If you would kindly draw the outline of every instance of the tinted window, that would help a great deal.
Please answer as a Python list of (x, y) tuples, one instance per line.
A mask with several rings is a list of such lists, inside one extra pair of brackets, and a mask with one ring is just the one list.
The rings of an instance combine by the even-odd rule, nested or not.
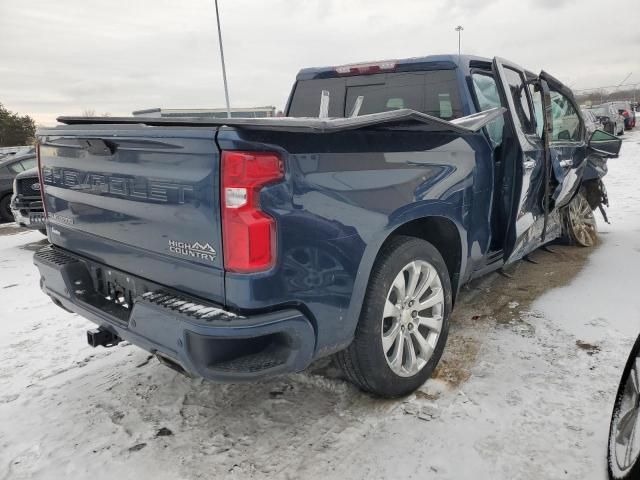
[(565, 96), (558, 92), (551, 90), (551, 110), (553, 122), (552, 136), (552, 140), (568, 140), (575, 141), (580, 140), (580, 119), (576, 110), (572, 102)]
[(409, 108), (445, 119), (450, 119), (462, 116), (462, 111), (455, 71), (451, 70), (441, 70), (437, 71), (393, 73), (331, 79), (307, 80), (298, 82), (291, 104), (289, 116), (303, 116), (318, 117), (321, 91), (326, 89), (330, 94), (329, 117), (343, 117), (350, 114), (357, 98), (362, 95), (363, 101), (359, 115)]
[(13, 163), (8, 165), (7, 167), (11, 172), (15, 173), (19, 173), (23, 171), (24, 171), (24, 169), (21, 164), (20, 162), (15, 162)]
[(296, 86), (289, 112), (289, 116), (298, 117), (318, 117), (320, 109), (320, 98), (322, 90), (327, 90), (330, 94), (329, 117), (344, 117), (344, 108), (346, 89), (346, 80), (342, 78), (326, 79), (299, 81)]
[[(479, 110), (483, 111), (502, 106), (496, 82), (494, 77), (488, 74), (474, 73), (472, 79)], [(502, 143), (504, 123), (504, 117), (500, 116), (487, 125), (486, 129), (491, 140), (494, 146), (500, 145)]]
[(22, 169), (27, 170), (34, 168), (36, 165), (36, 158), (30, 158), (21, 161)]
[(515, 113), (519, 121), (522, 131), (526, 133), (534, 133), (535, 131), (532, 115), (528, 100), (527, 92), (522, 74), (507, 67), (504, 69), (506, 78), (514, 104), (515, 109)]

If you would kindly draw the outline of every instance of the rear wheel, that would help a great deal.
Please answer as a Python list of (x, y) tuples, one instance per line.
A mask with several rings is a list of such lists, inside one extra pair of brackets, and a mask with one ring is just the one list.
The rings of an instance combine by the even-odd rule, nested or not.
[(570, 244), (585, 247), (592, 247), (597, 241), (597, 227), (595, 215), (582, 189), (571, 201), (563, 213), (563, 225), (564, 235)]
[(447, 338), (452, 300), (451, 285), (446, 265), (440, 253), (428, 242), (413, 237), (399, 236), (390, 240), (383, 250), (373, 269), (353, 342), (347, 349), (337, 354), (337, 360), (347, 378), (362, 389), (383, 397), (396, 397), (408, 394), (418, 388), (430, 377), (442, 354)]
[(614, 406), (610, 427), (608, 449), (608, 460), (609, 478), (613, 480), (630, 480), (640, 478), (640, 337), (638, 337), (625, 366)]
[(1, 220), (9, 222), (14, 220), (13, 215), (11, 211), (10, 206), (11, 195), (8, 194), (0, 199), (0, 218)]

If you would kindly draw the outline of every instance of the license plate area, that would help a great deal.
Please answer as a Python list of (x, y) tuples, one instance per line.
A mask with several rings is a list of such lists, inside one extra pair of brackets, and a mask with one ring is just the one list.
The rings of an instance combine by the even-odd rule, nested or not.
[(157, 289), (157, 285), (138, 278), (126, 273), (99, 265), (87, 263), (87, 265), (93, 285), (93, 290), (89, 295), (85, 296), (85, 301), (93, 305), (123, 323), (128, 323), (129, 317), (133, 308), (135, 299), (145, 293)]

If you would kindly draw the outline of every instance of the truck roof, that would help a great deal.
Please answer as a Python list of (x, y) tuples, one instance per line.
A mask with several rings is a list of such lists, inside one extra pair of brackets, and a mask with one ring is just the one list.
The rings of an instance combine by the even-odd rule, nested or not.
[(467, 70), (471, 64), (476, 62), (490, 65), (493, 62), (491, 58), (469, 55), (444, 54), (440, 55), (433, 55), (400, 59), (392, 59), (379, 61), (363, 62), (357, 62), (353, 64), (319, 67), (305, 68), (299, 71), (297, 76), (297, 80), (306, 80), (322, 78), (328, 78), (340, 76), (337, 69), (349, 67), (351, 65), (370, 65), (393, 64), (395, 65), (394, 71), (434, 70), (453, 69), (462, 67)]

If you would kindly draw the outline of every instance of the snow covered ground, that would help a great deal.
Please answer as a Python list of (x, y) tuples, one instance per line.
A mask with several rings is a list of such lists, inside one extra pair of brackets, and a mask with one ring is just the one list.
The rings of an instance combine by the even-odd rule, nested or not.
[(453, 319), (449, 346), (435, 377), (418, 392), (405, 400), (381, 401), (362, 394), (343, 381), (329, 362), (321, 362), (307, 372), (249, 385), (216, 385), (180, 376), (133, 346), (123, 345), (110, 349), (92, 349), (85, 344), (85, 331), (92, 324), (55, 307), (38, 289), (38, 274), (31, 261), (32, 252), (45, 242), (38, 232), (25, 232), (10, 224), (0, 226), (0, 479), (203, 478), (252, 478), (581, 479), (604, 479), (608, 421), (625, 357), (640, 328), (640, 298), (636, 273), (640, 270), (640, 132), (626, 133), (621, 158), (609, 161), (610, 172), (606, 179), (611, 201), (611, 225), (601, 225), (601, 244), (593, 250), (554, 246), (555, 253), (535, 252), (536, 265), (523, 262), (514, 267), (512, 279), (493, 274), (464, 288)]

